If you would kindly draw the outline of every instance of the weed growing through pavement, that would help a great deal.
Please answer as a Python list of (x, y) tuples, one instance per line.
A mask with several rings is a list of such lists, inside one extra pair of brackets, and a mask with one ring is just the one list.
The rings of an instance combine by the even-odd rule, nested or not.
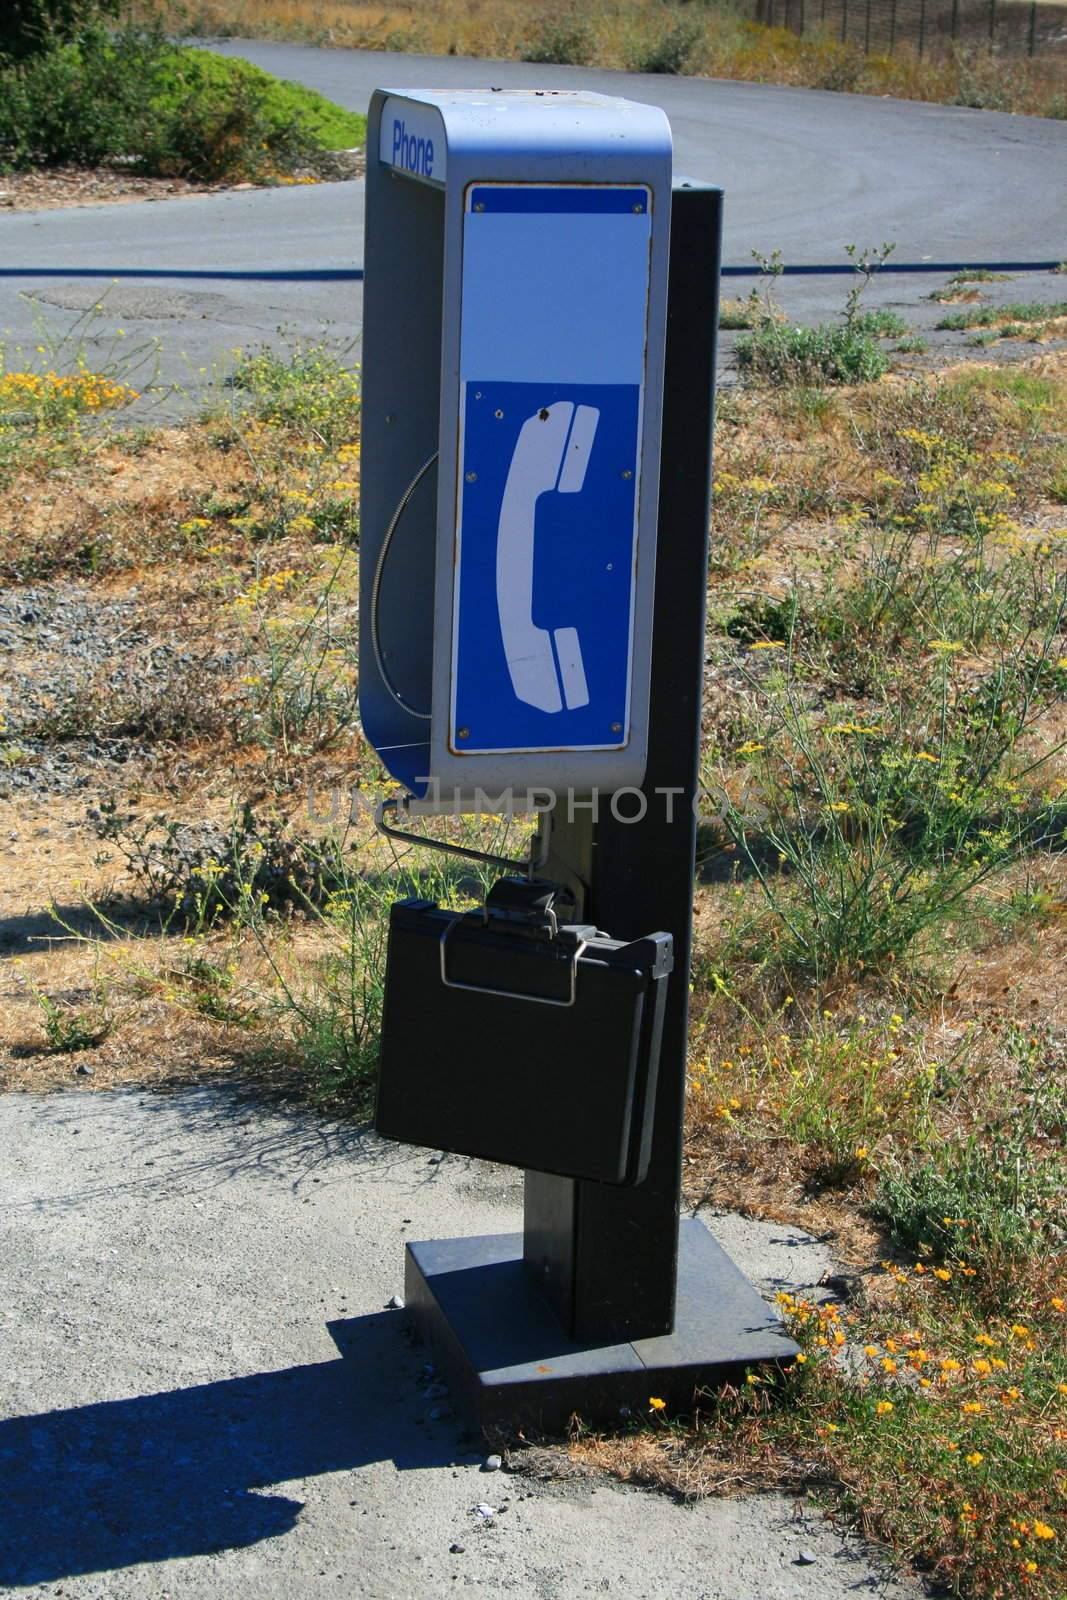
[(755, 382), (793, 385), (852, 384), (876, 380), (888, 369), (889, 362), (877, 339), (905, 332), (904, 323), (890, 312), (860, 312), (862, 297), (875, 273), (883, 266), (895, 247), (884, 243), (880, 248), (861, 250), (852, 243), (845, 249), (854, 270), (854, 279), (846, 297), (842, 323), (810, 327), (785, 323), (774, 309), (771, 290), (784, 269), (778, 252), (766, 259), (753, 252), (768, 285), (766, 292), (767, 313), (736, 341), (735, 353), (742, 374)]
[(1016, 337), (1022, 335), (1036, 339), (1043, 337), (1053, 325), (1067, 318), (1067, 301), (1045, 303), (1041, 302), (1012, 302), (998, 307), (976, 306), (944, 316), (934, 325), (938, 330), (992, 329), (996, 338)]

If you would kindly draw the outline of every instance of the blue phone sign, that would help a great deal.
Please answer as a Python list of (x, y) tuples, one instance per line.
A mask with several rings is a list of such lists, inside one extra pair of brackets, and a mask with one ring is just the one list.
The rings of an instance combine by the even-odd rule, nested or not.
[(465, 385), (457, 610), (453, 682), (453, 749), (460, 752), (614, 748), (626, 744), (629, 702), (640, 398), (640, 385), (469, 381)]

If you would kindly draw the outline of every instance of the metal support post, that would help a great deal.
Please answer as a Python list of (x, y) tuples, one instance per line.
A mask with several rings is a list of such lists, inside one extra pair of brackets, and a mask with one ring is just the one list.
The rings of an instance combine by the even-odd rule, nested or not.
[(624, 940), (657, 929), (673, 935), (674, 969), (667, 986), (649, 1174), (633, 1187), (526, 1172), (524, 1233), (408, 1244), (405, 1297), (418, 1336), (430, 1344), (454, 1396), (486, 1431), (562, 1427), (575, 1410), (588, 1420), (611, 1421), (622, 1407), (645, 1408), (652, 1393), (675, 1407), (689, 1407), (696, 1387), (741, 1374), (747, 1363), (790, 1361), (798, 1348), (697, 1218), (679, 1223), (701, 702), (722, 194), (711, 187), (676, 182), (673, 190), (648, 760), (644, 786), (600, 794), (598, 812), (558, 791), (544, 876), (571, 887), (578, 901), (576, 916)]
[(674, 1317), (695, 833), (710, 487), (710, 444), (713, 419), (721, 192), (705, 188), (675, 188), (673, 199), (666, 366), (650, 723), (651, 739), (641, 821), (619, 820), (638, 809), (637, 797), (600, 795), (597, 822), (559, 800), (545, 876), (579, 883), (585, 894), (579, 916), (623, 938), (655, 926), (673, 934), (675, 958), (662, 1043), (653, 1153), (647, 1181), (630, 1191), (532, 1173), (526, 1174), (526, 1258), (564, 1322), (578, 1338), (633, 1338), (668, 1332)]

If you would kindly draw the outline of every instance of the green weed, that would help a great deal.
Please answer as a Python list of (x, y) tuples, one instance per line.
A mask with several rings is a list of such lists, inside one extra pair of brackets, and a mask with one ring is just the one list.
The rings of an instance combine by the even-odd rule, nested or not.
[(328, 448), (336, 448), (352, 438), (358, 425), (360, 389), (358, 372), (345, 365), (343, 349), (336, 349), (320, 341), (298, 341), (281, 353), (269, 348), (240, 353), (229, 382), (233, 389), (247, 398), (251, 414), (259, 420), (285, 427)]
[(1040, 324), (1067, 316), (1067, 302), (1017, 302), (998, 307), (972, 307), (940, 319), (934, 326), (939, 330), (955, 331), (973, 328), (1002, 328), (1006, 324), (1026, 325)]
[(881, 309), (857, 313), (853, 320), (852, 325), (855, 331), (877, 338), (899, 338), (907, 333), (907, 325), (900, 316), (888, 309)]
[(932, 639), (923, 681), (887, 686), (860, 711), (827, 715), (811, 708), (802, 660), (794, 659), (795, 631), (788, 641), (756, 641), (749, 650), (782, 649), (785, 658), (758, 677), (751, 668), (747, 677), (764, 722), (758, 736), (739, 746), (744, 782), (717, 786), (728, 797), (723, 816), (745, 868), (757, 878), (772, 918), (758, 933), (763, 963), (810, 976), (819, 984), (847, 971), (871, 977), (889, 971), (904, 976), (902, 963), (929, 948), (948, 919), (962, 916), (969, 893), (1027, 851), (1037, 833), (1057, 825), (1050, 818), (1035, 824), (1034, 777), (1048, 757), (1016, 754), (1022, 734), (1045, 702), (1040, 661), (1021, 671), (1008, 662), (983, 679), (978, 694), (954, 682), (954, 642)]
[(357, 724), (358, 681), (350, 623), (350, 602), (344, 588), (354, 577), (349, 551), (342, 548), (325, 580), (318, 586), (311, 604), (283, 626), (274, 607), (290, 573), (275, 573), (253, 580), (235, 597), (234, 606), (248, 640), (248, 653), (263, 663), (259, 671), (247, 674), (242, 683), (248, 692), (237, 711), (234, 732), (240, 742), (256, 742), (274, 750), (285, 762), (297, 754), (327, 747)]
[(190, 1009), (199, 1015), (228, 1026), (246, 1028), (254, 1026), (259, 1020), (258, 1008), (242, 998), (238, 989), (236, 960), (232, 958), (215, 959), (197, 945), (173, 965), (164, 969), (163, 976), (180, 996), (186, 996)]
[(856, 384), (876, 380), (888, 369), (888, 360), (870, 334), (840, 326), (801, 327), (764, 323), (758, 330), (737, 340), (736, 354), (739, 367), (746, 376), (768, 383), (812, 386), (820, 384)]
[(931, 292), (930, 297), (934, 301), (950, 303), (965, 296), (970, 285), (978, 283), (1009, 281), (1010, 275), (984, 269), (956, 272), (945, 285)]
[(888, 370), (889, 362), (876, 340), (906, 331), (903, 322), (889, 311), (861, 312), (861, 299), (870, 281), (893, 251), (892, 243), (864, 251), (851, 244), (845, 248), (855, 272), (845, 303), (842, 324), (808, 327), (780, 324), (772, 312), (771, 288), (783, 269), (779, 252), (765, 260), (755, 253), (769, 285), (766, 296), (768, 314), (747, 334), (738, 339), (735, 349), (740, 371), (759, 382), (812, 389), (823, 385), (854, 384), (875, 381)]
[(653, 30), (634, 37), (628, 46), (625, 59), (627, 70), (639, 73), (674, 75), (684, 73), (704, 34), (704, 25), (696, 18), (682, 15)]
[(64, 1002), (58, 1002), (42, 991), (34, 990), (34, 998), (41, 1012), (48, 1048), (56, 1054), (78, 1053), (98, 1048), (114, 1031), (116, 1019), (105, 1000), (89, 1008), (75, 1006)]
[(724, 298), (720, 304), (719, 325), (722, 330), (748, 330), (758, 327), (764, 318), (765, 308), (763, 299), (757, 290), (753, 289), (746, 297)]
[(973, 1137), (963, 1143), (932, 1150), (919, 1160), (892, 1160), (882, 1170), (872, 1209), (897, 1245), (923, 1259), (954, 1264), (962, 1260), (996, 1285), (1013, 1264), (1045, 1252), (1067, 1220), (1062, 1203), (1067, 1174), (1062, 1158), (1034, 1147), (1033, 1130), (1020, 1127), (990, 1140)]

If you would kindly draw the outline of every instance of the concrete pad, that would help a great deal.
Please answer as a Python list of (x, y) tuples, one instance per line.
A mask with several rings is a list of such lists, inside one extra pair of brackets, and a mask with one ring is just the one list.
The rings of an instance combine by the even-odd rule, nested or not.
[(129, 1091), (0, 1096), (0, 1350), (0, 1590), (83, 1598), (362, 1595), (383, 1599), (453, 1595), (459, 1587), (569, 1600), (592, 1591), (659, 1600), (836, 1600), (870, 1591), (901, 1600), (921, 1593), (911, 1580), (894, 1580), (870, 1552), (779, 1496), (679, 1507), (663, 1497), (587, 1479), (552, 1484), (484, 1471), (406, 1337), (406, 1317), (386, 1304), (401, 1287), (404, 1239), (498, 1231), (520, 1226), (520, 1189), (509, 1171), (398, 1149), (350, 1126), (265, 1108), (229, 1089), (193, 1088), (166, 1095)]

